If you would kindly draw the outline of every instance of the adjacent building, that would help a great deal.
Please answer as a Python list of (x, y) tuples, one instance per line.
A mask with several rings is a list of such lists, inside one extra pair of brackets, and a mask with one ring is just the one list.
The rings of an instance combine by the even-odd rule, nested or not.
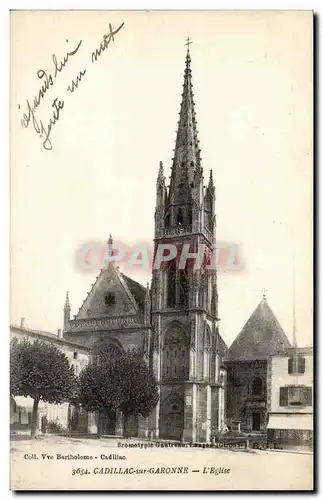
[(265, 433), (267, 429), (268, 415), (268, 409), (267, 405), (268, 397), (267, 371), (271, 356), (291, 347), (288, 339), (268, 303), (267, 299), (264, 294), (262, 299), (235, 340), (226, 353), (225, 362), (227, 369), (227, 424), (231, 428), (239, 424), (241, 431), (261, 433)]
[(272, 442), (284, 444), (308, 444), (312, 443), (313, 435), (313, 351), (312, 347), (282, 349), (279, 353), (269, 357), (268, 361), (267, 382), (268, 440)]
[[(74, 342), (69, 341), (63, 337), (62, 330), (58, 330), (57, 335), (49, 332), (27, 328), (24, 317), (21, 322), (20, 326), (10, 325), (10, 335), (11, 339), (16, 338), (19, 340), (27, 339), (31, 342), (36, 340), (52, 344), (64, 352), (77, 375), (89, 363), (91, 355), (88, 349)], [(32, 418), (33, 399), (29, 397), (19, 396), (15, 396), (10, 398), (10, 427), (12, 431), (30, 430)], [(71, 409), (69, 403), (57, 404), (52, 404), (40, 401), (39, 405), (38, 420), (38, 427), (41, 427), (41, 418), (46, 415), (48, 421), (53, 421), (59, 423), (63, 428), (67, 429), (73, 413), (76, 409)], [(80, 428), (85, 432), (91, 432), (95, 426), (95, 418), (90, 414), (84, 419), (81, 427), (76, 415), (74, 415), (75, 427)]]

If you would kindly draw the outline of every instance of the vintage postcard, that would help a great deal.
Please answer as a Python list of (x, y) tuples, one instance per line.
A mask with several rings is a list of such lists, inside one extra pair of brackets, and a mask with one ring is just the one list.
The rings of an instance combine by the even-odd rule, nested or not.
[(10, 484), (12, 490), (313, 490), (313, 346), (312, 315), (313, 14), (309, 11), (12, 11), (10, 52), (11, 138), (11, 283), (10, 352)]

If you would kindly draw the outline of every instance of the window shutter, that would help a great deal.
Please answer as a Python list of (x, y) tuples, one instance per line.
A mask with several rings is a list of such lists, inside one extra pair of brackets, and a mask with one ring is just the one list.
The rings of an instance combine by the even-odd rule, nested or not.
[(280, 387), (280, 406), (288, 406), (288, 387)]
[(288, 373), (291, 374), (293, 373), (293, 358), (289, 358), (288, 361)]
[(299, 357), (298, 360), (298, 373), (305, 373), (305, 358), (303, 357)]
[(303, 390), (304, 397), (303, 401), (305, 406), (312, 406), (312, 388), (310, 387), (305, 387)]

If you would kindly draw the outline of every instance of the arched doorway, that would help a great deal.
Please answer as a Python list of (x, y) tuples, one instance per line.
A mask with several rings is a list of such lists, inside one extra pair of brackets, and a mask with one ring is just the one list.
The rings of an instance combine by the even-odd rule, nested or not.
[(160, 411), (160, 437), (166, 439), (177, 440), (181, 440), (183, 431), (184, 421), (184, 399), (182, 393), (172, 393), (170, 396), (166, 397), (164, 401), (162, 401)]
[(168, 328), (163, 337), (162, 356), (162, 377), (163, 385), (161, 391), (160, 422), (159, 421), (160, 433), (160, 437), (167, 439), (181, 440), (183, 432), (184, 422), (184, 384), (180, 384), (189, 378), (189, 339), (183, 327), (175, 321)]

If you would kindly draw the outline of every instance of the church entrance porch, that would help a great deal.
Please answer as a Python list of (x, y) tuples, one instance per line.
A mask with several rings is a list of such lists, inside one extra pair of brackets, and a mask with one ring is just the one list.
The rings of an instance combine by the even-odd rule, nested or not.
[(178, 440), (182, 440), (184, 423), (184, 402), (182, 394), (172, 393), (162, 401), (160, 409), (160, 430), (159, 434), (160, 438), (165, 439)]
[(259, 412), (255, 412), (253, 413), (252, 414), (252, 430), (255, 431), (260, 431), (260, 414)]

